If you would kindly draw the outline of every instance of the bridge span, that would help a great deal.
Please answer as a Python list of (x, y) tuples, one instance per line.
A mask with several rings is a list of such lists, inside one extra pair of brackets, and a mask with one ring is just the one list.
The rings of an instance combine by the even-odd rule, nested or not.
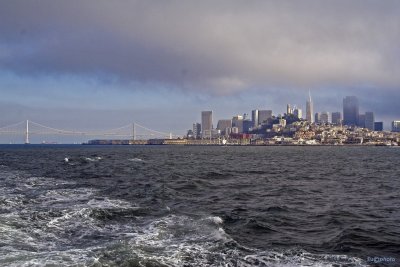
[(172, 133), (168, 133), (151, 129), (140, 124), (134, 122), (117, 128), (105, 130), (89, 131), (75, 130), (61, 129), (45, 125), (30, 120), (26, 120), (20, 122), (0, 127), (0, 135), (9, 135), (18, 136), (19, 140), (23, 136), (25, 144), (29, 144), (31, 135), (41, 135), (64, 136), (73, 136), (80, 137), (84, 136), (90, 138), (108, 138), (117, 139), (122, 138), (136, 140), (144, 140), (156, 138), (169, 139), (179, 137)]

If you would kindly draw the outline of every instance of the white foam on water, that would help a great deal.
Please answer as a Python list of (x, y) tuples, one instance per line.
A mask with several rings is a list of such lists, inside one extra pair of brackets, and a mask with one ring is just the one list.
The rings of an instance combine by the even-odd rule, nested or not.
[[(105, 249), (110, 243), (98, 241), (91, 236), (115, 236), (116, 240), (126, 232), (129, 226), (112, 222), (102, 222), (93, 215), (93, 211), (97, 211), (130, 210), (140, 208), (126, 201), (97, 197), (98, 190), (87, 188), (78, 188), (48, 189), (50, 185), (73, 185), (73, 182), (43, 177), (25, 177), (14, 172), (7, 173), (2, 172), (3, 179), (13, 182), (14, 186), (0, 186), (0, 209), (10, 211), (0, 215), (0, 266), (80, 266), (96, 264), (98, 250)], [(78, 244), (81, 249), (76, 249)]]
[[(103, 159), (103, 158), (99, 156), (94, 156), (96, 157), (84, 157), (80, 158), (88, 162), (97, 162)], [(70, 158), (69, 160), (71, 160)]]
[(264, 251), (245, 247), (240, 245), (229, 236), (223, 228), (223, 220), (218, 217), (206, 217), (202, 218), (171, 214), (162, 218), (155, 220), (144, 225), (134, 232), (125, 234), (131, 251), (141, 259), (146, 260), (152, 260), (167, 266), (239, 266), (247, 267), (254, 266), (287, 267), (302, 266), (325, 267), (337, 267), (341, 266), (352, 267), (356, 267), (367, 266), (360, 259), (343, 255), (321, 255), (308, 253), (302, 250), (272, 251)]
[(96, 158), (85, 157), (84, 159), (87, 161), (93, 162), (98, 161)]
[(212, 217), (208, 217), (208, 219), (216, 224), (221, 224), (223, 223), (223, 219), (217, 216), (210, 216)]
[(88, 203), (87, 201), (87, 206), (94, 208), (109, 209), (116, 208), (123, 209), (127, 209), (140, 208), (135, 205), (129, 202), (115, 199), (111, 199), (104, 197), (106, 198), (100, 198), (102, 199), (96, 198), (90, 199)]
[(3, 266), (15, 267), (48, 266), (96, 266), (97, 259), (95, 251), (102, 249), (98, 247), (91, 247), (84, 249), (72, 249), (64, 251), (57, 251), (57, 250), (45, 252), (27, 252), (23, 255), (17, 252), (11, 252), (6, 255), (0, 259), (0, 264)]
[[(10, 206), (9, 213), (0, 215), (0, 243), (2, 247), (0, 254), (0, 266), (41, 266), (45, 265), (62, 266), (117, 266), (116, 259), (136, 259), (139, 266), (148, 263), (163, 264), (167, 266), (241, 266), (245, 267), (256, 266), (284, 267), (301, 266), (326, 267), (340, 266), (353, 267), (368, 266), (359, 259), (342, 255), (319, 255), (300, 250), (274, 251), (265, 251), (243, 247), (225, 232), (222, 218), (215, 216), (194, 216), (169, 214), (163, 217), (146, 221), (142, 218), (127, 222), (101, 221), (93, 215), (94, 211), (106, 212), (116, 210), (130, 210), (140, 208), (125, 201), (97, 196), (98, 191), (86, 188), (68, 188), (47, 190), (49, 184), (74, 183), (51, 178), (37, 177), (24, 178), (15, 173), (7, 177), (20, 184), (20, 189), (1, 187), (0, 206), (3, 210)], [(34, 192), (34, 199), (29, 199), (28, 203), (24, 203), (24, 195), (16, 191), (21, 189)], [(91, 235), (108, 237), (107, 241), (93, 239)], [(84, 244), (77, 249), (77, 244)]]
[(127, 160), (130, 160), (128, 161), (137, 162), (144, 162), (144, 160), (139, 158), (132, 158)]
[(344, 255), (313, 254), (300, 249), (295, 250), (289, 250), (281, 252), (271, 251), (260, 251), (256, 254), (247, 255), (243, 257), (243, 261), (246, 265), (239, 265), (242, 266), (251, 266), (255, 265), (260, 266), (283, 267), (290, 267), (297, 266), (301, 267), (305, 266), (320, 267), (337, 267), (341, 266), (352, 267), (358, 267), (369, 266), (363, 263), (361, 259), (355, 257), (351, 257)]

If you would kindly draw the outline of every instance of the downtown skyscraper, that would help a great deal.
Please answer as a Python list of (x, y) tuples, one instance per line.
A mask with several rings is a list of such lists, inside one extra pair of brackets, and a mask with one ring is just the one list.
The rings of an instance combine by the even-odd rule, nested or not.
[(211, 137), (212, 125), (213, 122), (212, 117), (212, 111), (202, 111), (201, 114), (201, 128), (202, 136), (203, 138), (207, 138)]
[(343, 124), (345, 125), (349, 125), (358, 126), (359, 124), (359, 104), (358, 100), (356, 96), (346, 96), (343, 100)]
[(375, 125), (375, 120), (374, 113), (372, 112), (365, 112), (365, 128), (369, 129), (369, 130), (373, 131), (375, 130), (374, 123)]
[(309, 98), (307, 102), (306, 103), (306, 120), (310, 122), (311, 123), (315, 122), (314, 121), (313, 114), (313, 103), (311, 97), (310, 90), (309, 93)]

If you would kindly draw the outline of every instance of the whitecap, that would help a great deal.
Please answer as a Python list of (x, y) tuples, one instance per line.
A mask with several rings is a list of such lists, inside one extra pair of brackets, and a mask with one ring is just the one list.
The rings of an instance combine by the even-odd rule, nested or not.
[(223, 219), (217, 216), (211, 216), (207, 218), (209, 219), (207, 220), (209, 220), (216, 224), (221, 224), (223, 223)]
[(136, 162), (144, 162), (144, 160), (139, 158), (131, 158), (133, 159), (128, 159), (129, 161)]

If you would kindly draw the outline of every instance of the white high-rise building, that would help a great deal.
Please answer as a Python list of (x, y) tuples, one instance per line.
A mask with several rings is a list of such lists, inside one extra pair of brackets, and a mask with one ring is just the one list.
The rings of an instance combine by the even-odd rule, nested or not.
[(259, 110), (252, 110), (252, 119), (253, 127), (257, 127), (259, 124)]
[(306, 120), (310, 122), (311, 123), (315, 122), (314, 121), (313, 114), (313, 103), (311, 97), (310, 90), (309, 93), (309, 98), (307, 102), (306, 103)]
[(296, 107), (295, 109), (294, 107), (293, 113), (297, 118), (302, 119), (302, 109)]
[(293, 107), (292, 109), (290, 104), (287, 104), (287, 109), (286, 114), (288, 115), (293, 113)]
[(199, 123), (194, 123), (193, 126), (193, 135), (195, 139), (200, 138), (201, 134), (201, 124)]

